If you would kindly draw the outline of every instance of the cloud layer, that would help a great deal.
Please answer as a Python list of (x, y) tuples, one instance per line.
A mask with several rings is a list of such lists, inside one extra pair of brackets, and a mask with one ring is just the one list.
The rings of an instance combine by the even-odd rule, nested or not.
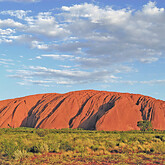
[[(141, 10), (127, 9), (120, 9), (116, 10), (109, 6), (102, 8), (96, 5), (86, 3), (78, 5), (68, 6), (63, 6), (58, 13), (48, 12), (41, 12), (34, 16), (32, 11), (16, 10), (2, 11), (0, 14), (10, 16), (8, 19), (0, 19), (0, 43), (16, 43), (28, 45), (32, 49), (44, 50), (50, 52), (36, 57), (39, 60), (49, 59), (62, 61), (63, 59), (68, 61), (73, 65), (68, 70), (64, 69), (48, 68), (41, 66), (37, 66), (29, 67), (25, 70), (17, 70), (15, 74), (9, 76), (20, 78), (23, 82), (40, 83), (38, 77), (47, 79), (43, 82), (42, 80), (41, 84), (54, 82), (58, 84), (70, 84), (96, 82), (100, 81), (109, 82), (117, 81), (115, 76), (117, 73), (135, 71), (136, 69), (131, 68), (128, 64), (132, 63), (137, 61), (141, 63), (152, 63), (164, 57), (165, 47), (165, 24), (164, 20), (165, 16), (165, 12), (164, 8), (158, 8), (155, 2), (150, 2), (143, 6)], [(16, 0), (12, 0), (16, 2), (38, 2), (35, 0)], [(164, 82), (164, 80), (159, 80), (160, 82)]]

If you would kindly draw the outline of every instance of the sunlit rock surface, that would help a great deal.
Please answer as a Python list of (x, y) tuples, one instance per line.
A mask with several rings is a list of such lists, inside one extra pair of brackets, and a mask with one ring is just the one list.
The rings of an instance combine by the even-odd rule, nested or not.
[(0, 101), (0, 126), (1, 128), (14, 127), (27, 127), (55, 129), (68, 128), (78, 128), (102, 130), (110, 131), (115, 130), (121, 131), (132, 130), (138, 130), (137, 121), (146, 119), (151, 121), (154, 129), (165, 130), (165, 101), (155, 99), (150, 97), (137, 94), (122, 93), (101, 91), (87, 90), (79, 91), (71, 92), (64, 94), (50, 93), (52, 94), (41, 94), (8, 100)]

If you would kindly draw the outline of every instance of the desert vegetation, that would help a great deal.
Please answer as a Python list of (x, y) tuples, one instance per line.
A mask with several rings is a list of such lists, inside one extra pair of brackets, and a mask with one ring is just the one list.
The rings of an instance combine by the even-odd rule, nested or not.
[(124, 132), (120, 131), (93, 131), (78, 129), (43, 129), (27, 128), (21, 127), (23, 128), (0, 128), (0, 164), (8, 165), (25, 164), (92, 164), (102, 164), (106, 163), (117, 164), (127, 164), (131, 163), (136, 164), (165, 164), (165, 131), (150, 130), (150, 131), (145, 130), (145, 132), (141, 131), (128, 131)]
[(139, 121), (138, 120), (137, 125), (140, 129), (142, 131), (147, 131), (148, 129), (148, 131), (153, 129), (151, 122), (152, 121), (146, 120), (141, 120), (143, 121)]

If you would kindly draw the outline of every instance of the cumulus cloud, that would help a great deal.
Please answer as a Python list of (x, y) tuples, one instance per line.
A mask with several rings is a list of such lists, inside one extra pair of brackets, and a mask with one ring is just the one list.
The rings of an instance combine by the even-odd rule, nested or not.
[(157, 8), (156, 6), (156, 2), (151, 2), (151, 1), (146, 5), (144, 5), (143, 10), (144, 13), (148, 15), (155, 15), (160, 14), (164, 12), (164, 8)]
[(2, 28), (6, 28), (10, 27), (15, 28), (22, 28), (23, 26), (23, 24), (19, 22), (17, 22), (11, 19), (7, 19), (3, 20), (0, 19), (0, 27)]
[[(163, 35), (165, 30), (161, 29), (161, 34), (159, 30), (162, 25), (162, 19), (165, 14), (163, 9), (159, 9), (156, 7), (154, 2), (150, 2), (146, 5), (145, 5), (141, 11), (137, 11), (133, 13), (133, 11), (128, 9), (114, 10), (110, 7), (102, 9), (97, 6), (91, 4), (77, 5), (70, 7), (65, 6), (62, 8), (67, 14), (63, 16), (66, 18), (66, 22), (69, 23), (68, 27), (73, 33), (76, 37), (87, 42), (85, 43), (80, 41), (71, 43), (58, 45), (57, 49), (62, 50), (71, 51), (75, 52), (80, 46), (86, 55), (85, 58), (79, 58), (78, 61), (82, 60), (83, 64), (87, 63), (87, 66), (90, 62), (94, 65), (97, 66), (102, 64), (102, 68), (107, 62), (107, 65), (112, 63), (121, 62), (131, 62), (137, 60), (144, 62), (153, 62), (159, 59), (162, 53), (163, 43), (162, 33)], [(152, 11), (156, 13), (152, 19), (151, 14), (146, 15), (147, 11)], [(154, 22), (156, 18), (157, 22)]]
[(48, 37), (56, 37), (58, 39), (62, 38), (62, 39), (69, 33), (67, 29), (65, 29), (61, 26), (59, 22), (56, 21), (55, 17), (51, 15), (53, 13), (49, 12), (43, 12), (39, 13), (36, 17), (31, 17), (30, 19), (28, 18), (25, 20), (27, 21), (29, 26), (27, 27), (26, 31), (30, 33), (40, 34)]
[[(130, 9), (122, 9), (116, 10), (110, 7), (101, 8), (97, 5), (85, 3), (84, 4), (69, 6), (63, 6), (60, 13), (55, 15), (51, 12), (41, 12), (34, 16), (28, 16), (29, 11), (18, 10), (14, 11), (11, 10), (7, 11), (2, 11), (1, 14), (8, 14), (16, 17), (20, 19), (24, 19), (25, 23), (18, 22), (11, 19), (4, 20), (0, 20), (0, 27), (6, 27), (21, 28), (17, 32), (22, 32), (27, 35), (32, 35), (32, 36), (40, 39), (40, 41), (35, 39), (32, 43), (32, 48), (57, 51), (63, 54), (69, 53), (75, 55), (75, 56), (83, 54), (82, 62), (85, 63), (84, 58), (88, 61), (93, 58), (97, 64), (100, 59), (104, 60), (103, 67), (108, 60), (110, 63), (119, 62), (128, 62), (138, 60), (141, 62), (146, 61), (154, 62), (156, 58), (159, 59), (163, 52), (165, 46), (164, 41), (165, 37), (164, 26), (165, 28), (164, 19), (165, 13), (164, 8), (158, 8), (154, 2), (150, 2), (143, 6), (142, 10), (134, 11)], [(49, 43), (46, 41), (49, 40)]]
[[(150, 2), (146, 5), (144, 5), (143, 9), (135, 12), (129, 9), (125, 9), (115, 10), (110, 7), (102, 8), (98, 6), (91, 4), (86, 3), (79, 5), (74, 5), (70, 7), (64, 6), (62, 8), (62, 12), (58, 16), (56, 21), (55, 17), (50, 12), (46, 13), (39, 13), (37, 17), (32, 19), (32, 22), (29, 29), (29, 32), (39, 33), (48, 37), (55, 37), (54, 42), (47, 44), (34, 44), (34, 48), (49, 50), (55, 50), (59, 52), (65, 53), (70, 53), (75, 56), (79, 55), (83, 55), (81, 58), (81, 56), (76, 59), (79, 62), (84, 66), (97, 67), (104, 67), (114, 63), (130, 62), (138, 60), (144, 63), (150, 63), (158, 60), (163, 53), (164, 41), (163, 43), (165, 37), (163, 28), (165, 25), (162, 25), (163, 18), (165, 14), (163, 9), (157, 8), (155, 2)], [(146, 12), (152, 10), (156, 12), (153, 18)], [(48, 26), (46, 31), (44, 26), (45, 22)]]
[(41, 12), (34, 16), (29, 16), (31, 11), (15, 10), (17, 11), (2, 11), (1, 14), (9, 14), (13, 19), (0, 20), (0, 34), (11, 35), (6, 39), (29, 45), (33, 49), (37, 49), (51, 52), (37, 56), (36, 58), (43, 60), (46, 58), (50, 58), (56, 60), (66, 60), (77, 66), (77, 70), (72, 70), (72, 68), (66, 68), (69, 70), (63, 70), (35, 67), (31, 68), (25, 73), (21, 71), (16, 72), (17, 74), (12, 76), (20, 75), (32, 77), (35, 82), (35, 77), (40, 77), (48, 79), (53, 76), (55, 82), (66, 84), (69, 82), (73, 84), (76, 83), (81, 83), (96, 82), (102, 80), (105, 82), (115, 81), (111, 76), (122, 72), (136, 71), (137, 70), (125, 65), (125, 63), (129, 64), (138, 61), (144, 64), (158, 61), (165, 53), (165, 24), (164, 20), (165, 16), (165, 12), (164, 8), (158, 8), (155, 2), (150, 2), (144, 5), (141, 10), (127, 9), (114, 9), (110, 6), (100, 7), (97, 5), (87, 3), (69, 6), (63, 6), (56, 14), (52, 12)]

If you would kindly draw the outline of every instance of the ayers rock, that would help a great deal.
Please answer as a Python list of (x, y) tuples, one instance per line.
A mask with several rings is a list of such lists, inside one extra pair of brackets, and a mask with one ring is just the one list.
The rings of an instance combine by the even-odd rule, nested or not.
[(101, 91), (87, 90), (79, 91), (71, 92), (64, 94), (50, 93), (52, 94), (41, 94), (8, 100), (0, 101), (0, 127), (3, 128), (10, 126), (14, 127), (27, 127), (55, 129), (68, 128), (78, 128), (91, 129), (111, 131), (114, 130), (122, 131), (131, 130), (138, 130), (137, 121), (144, 120), (151, 120), (154, 129), (165, 130), (165, 101), (157, 100), (150, 97), (137, 94), (133, 94), (112, 92)]

